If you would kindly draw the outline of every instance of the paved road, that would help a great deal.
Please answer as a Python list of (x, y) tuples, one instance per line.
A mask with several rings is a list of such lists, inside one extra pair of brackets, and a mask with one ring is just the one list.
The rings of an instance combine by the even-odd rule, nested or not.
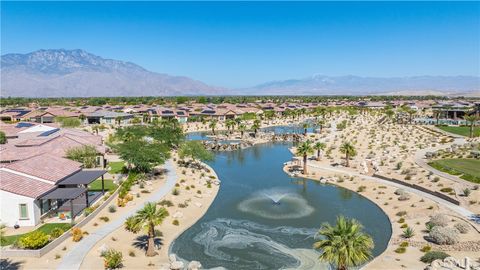
[[(79, 269), (86, 255), (99, 241), (123, 225), (126, 218), (130, 216), (143, 207), (143, 205), (138, 205), (138, 206), (116, 219), (101, 227), (74, 245), (71, 249), (63, 258), (57, 269), (62, 270), (75, 270)], [(158, 201), (166, 195), (173, 189), (177, 179), (177, 177), (172, 160), (171, 159), (166, 162), (164, 167), (168, 172), (166, 182), (160, 189), (156, 191), (148, 198), (147, 202), (153, 202)]]
[(376, 181), (383, 184), (397, 187), (426, 198), (428, 198), (450, 209), (460, 215), (470, 220), (474, 220), (476, 215), (472, 212), (460, 206), (451, 203), (440, 198), (424, 192), (405, 186), (395, 183), (376, 177), (371, 176), (363, 175), (359, 173), (353, 172), (344, 168), (334, 167), (326, 165), (310, 164), (307, 166), (311, 167), (329, 171), (345, 174), (352, 176), (357, 176), (362, 178), (371, 180)]

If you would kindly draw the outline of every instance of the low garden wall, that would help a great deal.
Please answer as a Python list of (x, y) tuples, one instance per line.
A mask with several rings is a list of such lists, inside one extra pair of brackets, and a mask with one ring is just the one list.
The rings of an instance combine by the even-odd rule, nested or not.
[(411, 184), (395, 179), (375, 174), (372, 176), (376, 177), (405, 186), (421, 191), (440, 198), (456, 205), (460, 205), (459, 201), (449, 196), (444, 194), (437, 191), (433, 191), (421, 186), (415, 184)]
[[(42, 248), (37, 250), (15, 249), (5, 248), (0, 251), (2, 257), (41, 257), (49, 252), (55, 248), (70, 237), (72, 236), (70, 232), (73, 227), (72, 227), (59, 237), (55, 239)], [(106, 200), (97, 208), (90, 214), (74, 226), (74, 227), (78, 228), (82, 227), (90, 221), (114, 199), (119, 191), (118, 187), (117, 190)]]

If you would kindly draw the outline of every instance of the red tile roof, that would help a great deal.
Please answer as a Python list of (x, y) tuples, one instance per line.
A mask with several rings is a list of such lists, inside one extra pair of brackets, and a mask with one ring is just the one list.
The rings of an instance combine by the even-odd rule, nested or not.
[(5, 166), (5, 168), (54, 182), (55, 183), (59, 181), (72, 174), (81, 170), (81, 163), (64, 158), (45, 153), (40, 155), (35, 156), (19, 161), (13, 163)]
[(0, 170), (0, 189), (4, 191), (28, 197), (32, 198), (36, 198), (55, 188), (55, 185), (46, 183), (35, 179), (30, 178), (26, 176), (19, 175), (8, 171)]

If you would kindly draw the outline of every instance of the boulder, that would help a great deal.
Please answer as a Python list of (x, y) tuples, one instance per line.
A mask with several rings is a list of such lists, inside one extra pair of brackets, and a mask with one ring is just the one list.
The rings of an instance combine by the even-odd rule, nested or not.
[(188, 265), (188, 270), (196, 270), (201, 269), (202, 266), (200, 262), (196, 261), (191, 261)]
[(177, 261), (176, 255), (175, 254), (171, 254), (170, 253), (169, 258), (170, 263), (172, 263), (176, 261)]
[(97, 250), (99, 254), (103, 254), (104, 252), (108, 251), (109, 248), (105, 243), (101, 245)]
[(184, 263), (181, 261), (175, 261), (170, 264), (170, 269), (173, 270), (180, 270), (184, 269)]

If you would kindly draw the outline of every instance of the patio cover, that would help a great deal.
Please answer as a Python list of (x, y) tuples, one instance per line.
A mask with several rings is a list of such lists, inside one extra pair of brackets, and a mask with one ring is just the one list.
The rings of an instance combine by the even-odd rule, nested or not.
[(82, 187), (79, 187), (75, 188), (58, 188), (49, 193), (39, 198), (44, 200), (49, 199), (69, 199), (71, 200), (76, 198), (87, 191), (87, 189)]
[(66, 178), (59, 183), (57, 184), (62, 185), (80, 185), (78, 184), (86, 185), (90, 184), (92, 182), (102, 176), (108, 171), (105, 170), (82, 170), (77, 173), (73, 175)]

